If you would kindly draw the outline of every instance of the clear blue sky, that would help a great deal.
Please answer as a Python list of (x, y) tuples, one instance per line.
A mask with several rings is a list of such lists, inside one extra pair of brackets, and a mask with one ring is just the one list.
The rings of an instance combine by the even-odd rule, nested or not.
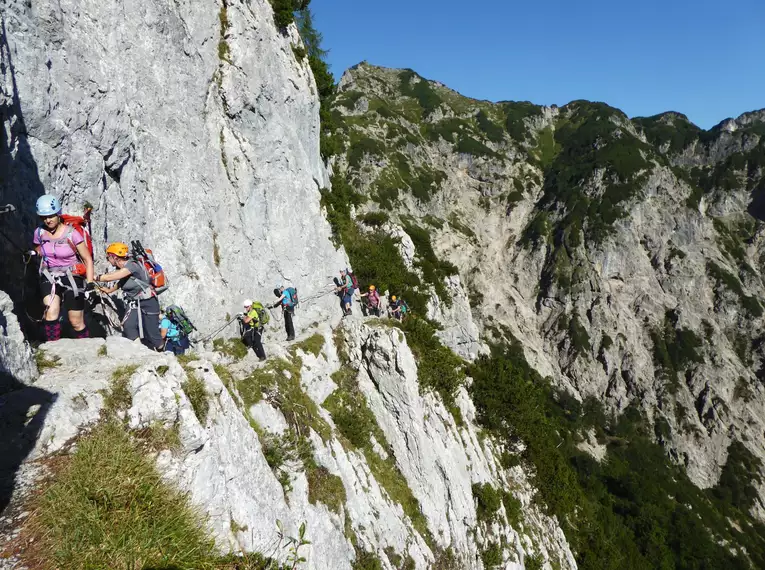
[(312, 0), (316, 26), (323, 34), (333, 73), (338, 79), (345, 69), (361, 61), (389, 67), (409, 67), (428, 78), (437, 80), (470, 97), (492, 100), (528, 100), (538, 104), (563, 104), (576, 99), (603, 101), (635, 117), (671, 110), (683, 113), (700, 126), (708, 129), (723, 119), (765, 107), (765, 0), (554, 0), (537, 2), (508, 0)]

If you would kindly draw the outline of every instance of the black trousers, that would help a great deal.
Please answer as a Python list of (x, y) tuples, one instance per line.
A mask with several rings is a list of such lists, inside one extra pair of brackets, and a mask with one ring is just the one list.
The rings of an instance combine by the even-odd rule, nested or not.
[(245, 345), (253, 349), (256, 355), (260, 358), (264, 358), (266, 357), (264, 348), (262, 344), (262, 329), (250, 328), (244, 332), (242, 340)]
[[(122, 336), (131, 340), (139, 339), (140, 327), (143, 331), (142, 343), (148, 347), (153, 349), (162, 350), (164, 343), (159, 330), (159, 317), (160, 307), (157, 297), (152, 297), (149, 299), (140, 301), (140, 310), (136, 307), (128, 307), (129, 314), (123, 324), (123, 332)], [(139, 319), (141, 320), (140, 326)]]
[(294, 339), (295, 335), (293, 323), (293, 319), (294, 309), (284, 309), (283, 313), (285, 322), (285, 327), (288, 339)]

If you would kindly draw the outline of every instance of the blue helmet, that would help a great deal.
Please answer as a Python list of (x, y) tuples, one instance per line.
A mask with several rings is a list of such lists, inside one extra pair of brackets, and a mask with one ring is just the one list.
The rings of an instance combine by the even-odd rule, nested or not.
[(51, 195), (42, 195), (36, 202), (36, 210), (38, 216), (48, 216), (60, 214), (62, 207), (59, 199)]

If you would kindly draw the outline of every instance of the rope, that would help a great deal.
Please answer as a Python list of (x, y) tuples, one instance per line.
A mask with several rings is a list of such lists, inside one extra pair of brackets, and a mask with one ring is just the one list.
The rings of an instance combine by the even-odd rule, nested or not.
[(193, 342), (202, 343), (207, 342), (216, 336), (225, 329), (229, 326), (235, 321), (239, 318), (236, 316), (227, 322), (222, 326), (213, 332), (206, 336), (202, 338)]

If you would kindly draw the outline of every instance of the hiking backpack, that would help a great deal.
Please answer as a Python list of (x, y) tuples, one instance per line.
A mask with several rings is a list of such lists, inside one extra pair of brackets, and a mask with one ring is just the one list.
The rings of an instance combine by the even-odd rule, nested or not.
[(196, 328), (185, 313), (185, 312), (180, 306), (174, 305), (170, 305), (165, 310), (167, 317), (175, 324), (182, 336), (189, 336)]
[(270, 315), (262, 303), (258, 302), (254, 302), (252, 306), (257, 312), (259, 324), (259, 326), (263, 326), (269, 323), (270, 319)]
[(358, 290), (359, 286), (357, 278), (353, 272), (346, 270), (347, 274), (351, 279), (353, 287), (354, 290)]
[(299, 302), (297, 289), (294, 287), (289, 287), (285, 289), (285, 293), (287, 293), (290, 298), (290, 303), (286, 306), (294, 308), (298, 306)]
[[(76, 233), (82, 237), (93, 259), (93, 246), (90, 231), (90, 215), (92, 211), (92, 207), (86, 206), (84, 216), (77, 216), (62, 214), (60, 217), (63, 224), (69, 227), (64, 238), (79, 260), (72, 268), (72, 274), (76, 276), (86, 276), (86, 267), (80, 258), (80, 255), (71, 236)], [(37, 233), (37, 238), (41, 245), (45, 242), (55, 240), (43, 240), (42, 228), (38, 228)], [(43, 255), (43, 261), (47, 264), (44, 254)]]
[(144, 249), (139, 241), (132, 241), (131, 244), (132, 247), (131, 258), (138, 263), (143, 265), (148, 276), (148, 282), (154, 294), (159, 295), (168, 289), (168, 283), (163, 268), (156, 261), (151, 250)]

